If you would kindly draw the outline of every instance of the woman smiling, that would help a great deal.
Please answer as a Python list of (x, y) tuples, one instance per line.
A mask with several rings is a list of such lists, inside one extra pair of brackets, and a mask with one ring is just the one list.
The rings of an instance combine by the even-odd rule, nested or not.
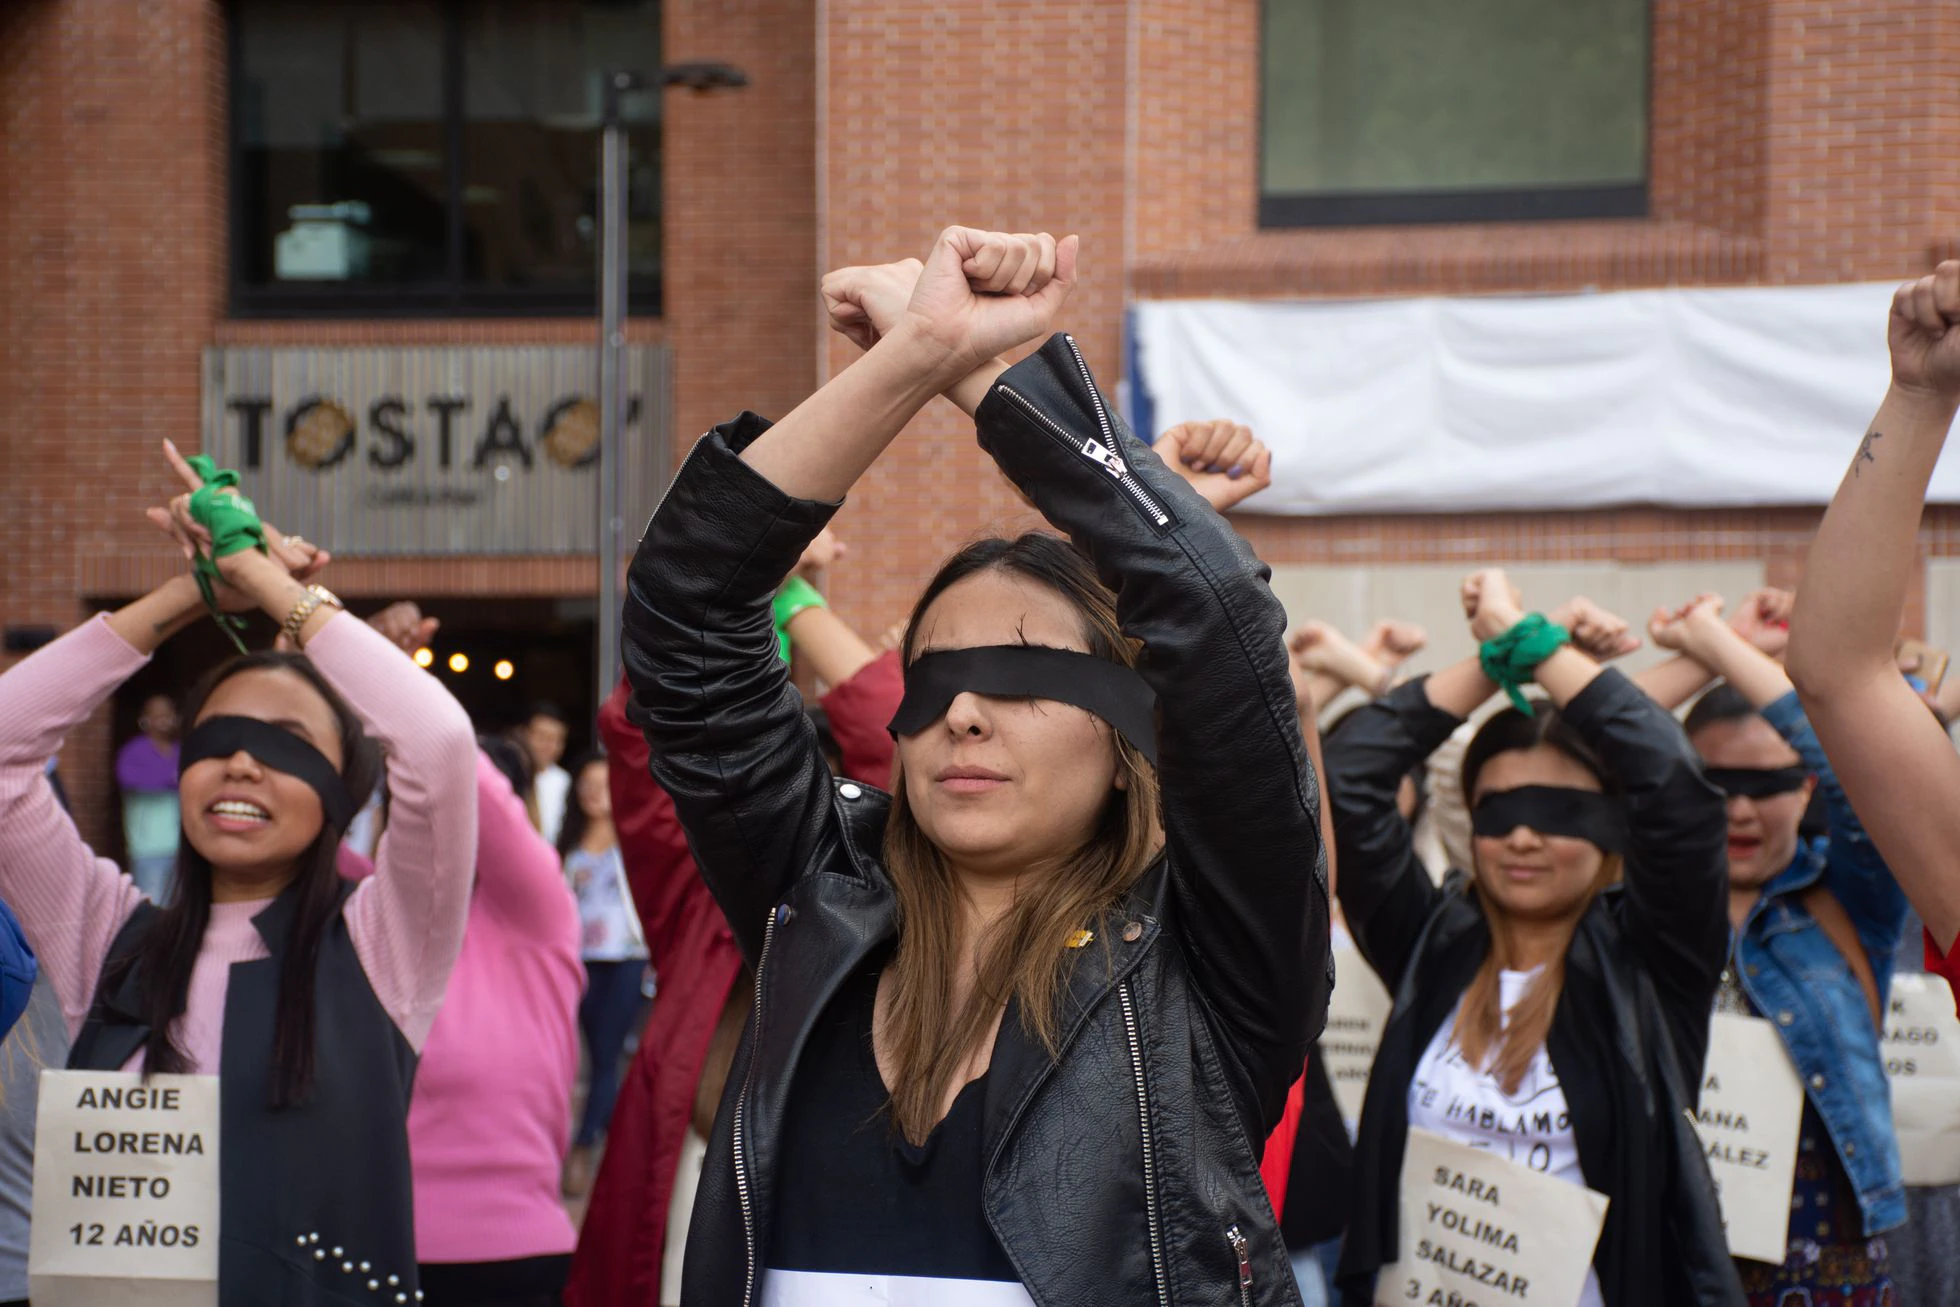
[[(441, 685), (309, 579), (328, 561), (324, 551), (265, 527), (263, 547), (218, 553), (214, 598), (228, 612), (264, 611), (305, 652), (245, 654), (213, 670), (186, 705), (179, 787), (182, 834), (172, 900), (158, 906), (85, 844), (47, 786), (42, 761), (167, 639), (205, 611), (192, 577), (178, 577), (116, 612), (89, 621), (0, 676), (0, 891), (16, 908), (48, 971), (74, 1041), (71, 1068), (218, 1075), (221, 1100), (219, 1297), (224, 1307), (322, 1303), (356, 1297), (399, 1304), (418, 1300), (406, 1128), (410, 1081), (463, 938), (476, 841), (475, 750), (467, 716)], [(335, 870), (340, 836), (386, 764), (391, 818), (372, 879), (352, 887)], [(151, 515), (190, 554), (212, 552), (212, 536), (183, 495)], [(180, 476), (195, 490), (203, 479), (168, 449)]]

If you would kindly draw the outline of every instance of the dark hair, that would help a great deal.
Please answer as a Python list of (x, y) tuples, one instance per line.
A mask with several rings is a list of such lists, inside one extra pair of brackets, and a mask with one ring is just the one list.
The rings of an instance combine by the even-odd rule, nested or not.
[(595, 749), (580, 756), (572, 767), (567, 769), (571, 779), (558, 835), (557, 848), (561, 861), (577, 848), (589, 828), (590, 822), (577, 795), (577, 782), (584, 770), (593, 764), (606, 762), (607, 758), (603, 750)]
[(1477, 779), (1485, 765), (1499, 754), (1548, 745), (1571, 758), (1592, 774), (1606, 794), (1617, 795), (1621, 789), (1590, 744), (1548, 704), (1539, 702), (1531, 716), (1510, 707), (1492, 716), (1477, 732), (1465, 752), (1461, 766), (1462, 792), (1466, 805), (1473, 807)]
[[(317, 836), (298, 857), (293, 887), (299, 897), (287, 936), (276, 1004), (269, 1105), (276, 1109), (304, 1104), (313, 1087), (315, 1060), (315, 995), (320, 944), (338, 909), (341, 882), (336, 863), (342, 834), (324, 821)], [(161, 906), (123, 965), (105, 983), (117, 982), (132, 970), (140, 979), (141, 1000), (149, 1032), (144, 1045), (145, 1073), (181, 1073), (189, 1068), (188, 1058), (169, 1036), (172, 1024), (185, 1011), (193, 969), (208, 925), (212, 901), (212, 866), (182, 834), (171, 901)], [(240, 673), (264, 670), (288, 671), (304, 679), (326, 702), (338, 722), (342, 758), (341, 777), (349, 793), (363, 799), (378, 785), (383, 767), (379, 745), (368, 736), (359, 717), (304, 655), (267, 650), (240, 656), (218, 667), (197, 686), (185, 704), (184, 721), (194, 723), (216, 687)]]
[(524, 725), (539, 717), (549, 718), (569, 727), (569, 719), (564, 711), (551, 701), (539, 700), (530, 705), (523, 720)]
[(528, 753), (516, 742), (504, 736), (478, 733), (477, 746), (510, 782), (515, 793), (521, 797), (529, 792), (534, 782), (533, 768)]
[(1696, 703), (1685, 718), (1684, 732), (1691, 737), (1707, 727), (1720, 723), (1761, 716), (1759, 710), (1732, 685), (1724, 682), (1708, 690)]

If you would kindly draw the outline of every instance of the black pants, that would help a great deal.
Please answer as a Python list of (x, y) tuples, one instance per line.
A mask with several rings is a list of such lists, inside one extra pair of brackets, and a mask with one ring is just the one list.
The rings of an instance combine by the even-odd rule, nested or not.
[(575, 1142), (582, 1147), (592, 1147), (605, 1133), (618, 1093), (620, 1056), (643, 1005), (642, 985), (647, 963), (642, 959), (615, 961), (587, 961), (588, 987), (580, 1006), (580, 1024), (585, 1037), (590, 1065), (588, 1094)]
[(561, 1307), (561, 1291), (570, 1271), (570, 1254), (505, 1261), (469, 1263), (422, 1263), (417, 1270), (424, 1295), (423, 1307)]

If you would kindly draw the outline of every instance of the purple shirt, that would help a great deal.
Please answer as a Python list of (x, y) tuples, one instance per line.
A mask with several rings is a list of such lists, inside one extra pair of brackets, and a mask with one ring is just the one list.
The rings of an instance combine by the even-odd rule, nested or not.
[(173, 792), (177, 789), (179, 748), (174, 742), (161, 753), (147, 735), (140, 734), (127, 742), (118, 753), (116, 765), (116, 778), (123, 792)]

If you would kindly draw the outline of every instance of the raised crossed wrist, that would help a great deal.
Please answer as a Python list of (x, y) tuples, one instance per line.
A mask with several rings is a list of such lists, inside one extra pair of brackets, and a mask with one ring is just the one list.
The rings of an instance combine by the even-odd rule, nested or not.
[(933, 393), (940, 393), (952, 387), (969, 375), (982, 362), (967, 357), (963, 350), (907, 317), (901, 317), (890, 332), (884, 334), (873, 349), (883, 348), (892, 356), (899, 368), (928, 384)]

